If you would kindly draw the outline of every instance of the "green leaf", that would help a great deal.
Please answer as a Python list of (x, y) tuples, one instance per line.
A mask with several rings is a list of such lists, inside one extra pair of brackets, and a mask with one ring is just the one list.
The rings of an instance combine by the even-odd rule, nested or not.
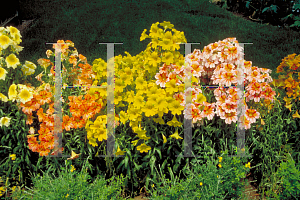
[(294, 27), (295, 26), (300, 27), (300, 21), (295, 21), (294, 24), (293, 24), (289, 27)]
[(160, 158), (161, 160), (162, 158), (162, 157), (160, 149), (159, 149), (156, 147), (154, 147), (154, 150), (159, 154)]
[(129, 159), (127, 155), (126, 154), (125, 161), (125, 168), (128, 169), (128, 163)]
[(153, 169), (156, 159), (155, 155), (154, 157), (153, 155), (150, 160), (150, 163), (151, 173), (154, 172)]
[(263, 13), (267, 11), (267, 13), (270, 9), (270, 7), (266, 7), (260, 12)]
[(293, 5), (293, 9), (296, 9), (294, 10), (299, 9), (300, 9), (300, 3), (295, 4)]
[(142, 165), (138, 165), (134, 160), (133, 162), (137, 171), (141, 169), (140, 168), (142, 167)]

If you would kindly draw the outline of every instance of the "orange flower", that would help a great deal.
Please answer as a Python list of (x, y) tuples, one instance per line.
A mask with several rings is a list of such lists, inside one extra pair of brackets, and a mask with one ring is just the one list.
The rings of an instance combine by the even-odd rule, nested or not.
[(247, 118), (250, 122), (251, 123), (255, 123), (256, 119), (255, 118), (259, 119), (257, 118), (259, 118), (259, 114), (256, 110), (252, 109), (247, 109), (246, 113), (245, 113)]
[(71, 153), (71, 157), (66, 160), (70, 160), (71, 159), (72, 160), (78, 158), (80, 154), (76, 154), (73, 150)]
[(46, 116), (47, 115), (43, 112), (43, 108), (40, 108), (37, 113), (39, 120), (39, 122), (41, 122), (45, 120)]
[(36, 96), (36, 100), (40, 102), (42, 105), (46, 103), (50, 103), (51, 102), (51, 98), (52, 96), (51, 92), (48, 92), (44, 90), (45, 91), (41, 91), (40, 90), (39, 95)]
[(44, 146), (41, 145), (39, 153), (39, 156), (47, 156), (50, 152), (50, 150)]
[(82, 62), (87, 63), (87, 58), (84, 56), (80, 54), (79, 55), (79, 61), (84, 61)]
[(100, 111), (102, 107), (103, 106), (99, 103), (94, 102), (90, 107), (93, 112), (93, 116), (94, 115), (100, 112)]
[(70, 64), (73, 64), (73, 67), (75, 67), (77, 63), (77, 60), (75, 56), (73, 55), (71, 55), (69, 59)]
[(54, 113), (54, 106), (53, 108), (54, 104), (55, 103), (53, 103), (49, 105), (49, 107), (46, 112), (48, 116), (49, 115), (50, 115)]
[(75, 104), (70, 107), (70, 112), (71, 112), (73, 117), (77, 117), (81, 116), (81, 109), (79, 104)]
[(33, 112), (34, 108), (32, 108), (32, 105), (30, 101), (28, 102), (24, 103), (26, 104), (21, 103), (20, 105), (22, 108), (23, 113), (30, 115), (32, 115), (32, 110)]
[(26, 123), (27, 124), (31, 125), (33, 122), (33, 116), (31, 115), (26, 114), (27, 118)]
[(28, 138), (29, 150), (30, 148), (33, 152), (37, 152), (39, 150), (40, 146), (36, 140), (36, 137), (32, 137)]
[(76, 116), (77, 117), (72, 117), (71, 120), (73, 124), (75, 129), (84, 127), (84, 123), (83, 125), (84, 120), (80, 117)]
[(62, 122), (63, 129), (67, 130), (65, 131), (70, 131), (70, 128), (74, 128), (73, 124), (69, 116), (68, 115), (64, 115), (66, 116), (63, 116), (63, 124)]
[(48, 135), (46, 134), (50, 133), (50, 129), (48, 128), (46, 128), (40, 127), (40, 130), (38, 130), (38, 134), (39, 132), (40, 136), (43, 135)]
[(94, 101), (95, 103), (96, 97), (89, 94), (86, 94), (84, 98), (85, 98), (85, 102), (87, 105), (88, 106), (92, 106), (92, 105)]
[(49, 59), (45, 59), (41, 58), (37, 60), (38, 64), (39, 64), (44, 68), (46, 69), (49, 65), (53, 64)]
[(54, 119), (53, 115), (51, 116), (47, 116), (44, 121), (44, 123), (47, 125), (45, 126), (54, 127)]
[(81, 105), (81, 110), (83, 111), (81, 111), (83, 114), (83, 118), (85, 121), (91, 117), (92, 117), (92, 113), (89, 111), (91, 111), (87, 105), (83, 105), (82, 107)]
[(65, 51), (69, 48), (69, 44), (65, 43), (64, 40), (59, 40), (58, 39), (57, 44), (53, 44), (53, 48), (57, 50), (63, 52), (61, 53), (67, 52)]

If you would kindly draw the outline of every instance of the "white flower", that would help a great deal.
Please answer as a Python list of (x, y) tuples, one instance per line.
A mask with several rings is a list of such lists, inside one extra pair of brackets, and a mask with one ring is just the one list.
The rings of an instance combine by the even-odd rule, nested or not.
[(10, 122), (11, 118), (6, 117), (2, 117), (0, 120), (0, 126), (2, 127), (4, 125), (8, 127), (10, 124)]

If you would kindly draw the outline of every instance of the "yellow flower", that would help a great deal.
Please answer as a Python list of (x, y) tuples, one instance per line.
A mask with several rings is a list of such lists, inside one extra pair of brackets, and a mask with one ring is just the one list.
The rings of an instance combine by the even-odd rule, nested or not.
[(166, 137), (162, 134), (163, 138), (163, 143), (166, 143), (167, 141)]
[(168, 137), (171, 137), (177, 139), (184, 139), (178, 135), (178, 129), (177, 129), (174, 134), (173, 134)]
[(67, 198), (69, 195), (68, 193), (65, 197)]
[(4, 125), (8, 127), (10, 124), (10, 122), (11, 118), (6, 117), (2, 117), (0, 120), (0, 126), (2, 127)]
[(171, 29), (175, 26), (172, 24), (168, 21), (168, 22), (165, 21), (159, 24), (165, 28), (163, 29), (167, 29), (167, 28)]
[(131, 142), (135, 147), (136, 145), (139, 140), (139, 139)]
[(122, 150), (118, 147), (116, 154), (117, 156), (120, 155), (125, 155), (123, 154), (127, 151), (120, 151)]
[[(5, 191), (4, 187), (0, 187), (0, 197), (3, 195), (6, 190)], [(2, 194), (2, 192), (3, 192), (3, 193)]]
[(285, 105), (285, 107), (289, 109), (291, 113), (291, 109), (293, 104), (288, 104), (290, 105)]
[(17, 89), (16, 91), (17, 85), (13, 84), (12, 84), (9, 89), (8, 95), (10, 100), (15, 101), (17, 96)]
[(36, 65), (33, 63), (29, 61), (26, 61), (24, 65), (23, 65), (21, 70), (22, 70), (25, 75), (30, 75), (34, 73), (36, 68)]
[(7, 47), (13, 43), (13, 42), (8, 36), (4, 35), (0, 35), (0, 46), (2, 49), (6, 49)]
[(4, 68), (0, 67), (0, 79), (5, 80), (5, 79), (7, 72)]
[(78, 158), (80, 154), (76, 154), (73, 150), (71, 153), (71, 157), (69, 158), (66, 159), (68, 160), (72, 160)]
[(300, 115), (298, 113), (298, 109), (295, 114), (292, 115), (293, 118), (300, 118)]
[(204, 184), (201, 182), (198, 184), (201, 186)]
[(147, 29), (144, 29), (144, 30), (141, 35), (140, 40), (141, 41), (145, 40), (146, 38), (150, 38), (149, 37), (146, 33)]
[(200, 104), (204, 102), (206, 102), (206, 98), (203, 94), (199, 93), (197, 96), (197, 99), (195, 101)]
[[(167, 53), (164, 53), (162, 60), (163, 63), (164, 61), (167, 65), (171, 65), (169, 64), (173, 63), (174, 58), (173, 53), (169, 52), (165, 52)], [(163, 49), (169, 50), (173, 44), (172, 44), (170, 40), (164, 39), (161, 43), (165, 44), (164, 45), (163, 47), (164, 47)]]
[(218, 157), (220, 163), (222, 161), (222, 157)]
[(247, 167), (250, 168), (250, 162), (249, 162), (245, 165), (246, 169)]
[(0, 93), (0, 99), (5, 102), (9, 101), (8, 100), (8, 99), (4, 94)]
[(220, 164), (217, 165), (221, 168), (223, 166)]
[(9, 31), (11, 35), (12, 36), (16, 36), (14, 35), (20, 34), (20, 31), (16, 28), (12, 26), (10, 26), (6, 28), (8, 31), (9, 29)]
[(142, 144), (141, 145), (137, 147), (137, 150), (141, 152), (141, 153), (146, 152), (147, 153), (150, 149), (151, 151), (151, 147), (148, 146), (144, 143)]
[(54, 55), (52, 51), (51, 50), (47, 50), (46, 53), (48, 59), (51, 55)]
[(11, 188), (13, 192), (15, 191), (16, 187), (17, 186), (14, 186)]
[(20, 64), (19, 60), (16, 56), (15, 54), (9, 54), (11, 55), (7, 56), (5, 60), (8, 68), (11, 67), (15, 69), (17, 66), (18, 65)]
[(154, 184), (151, 186), (154, 187)]
[(9, 156), (12, 158), (10, 159), (15, 160), (16, 158), (16, 154), (13, 154)]
[(76, 170), (72, 164), (71, 167), (72, 167), (70, 171), (73, 172), (75, 170)]
[(32, 99), (33, 97), (32, 93), (30, 92), (29, 91), (26, 87), (24, 90), (23, 88), (20, 92), (19, 97), (20, 101), (24, 104)]

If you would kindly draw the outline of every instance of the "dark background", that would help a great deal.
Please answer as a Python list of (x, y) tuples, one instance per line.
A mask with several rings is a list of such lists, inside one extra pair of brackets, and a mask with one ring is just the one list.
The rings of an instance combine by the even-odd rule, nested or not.
[(5, 9), (1, 9), (0, 16), (1, 25), (5, 20), (6, 20), (16, 15), (17, 10), (18, 12), (18, 16), (13, 18), (9, 23), (4, 26), (8, 26), (6, 25), (16, 26), (22, 24), (22, 20), (28, 20), (41, 17), (43, 13), (40, 11), (44, 9), (34, 9), (38, 7), (40, 8), (42, 7), (46, 8), (48, 5), (50, 3), (44, 0), (7, 0), (5, 3)]

